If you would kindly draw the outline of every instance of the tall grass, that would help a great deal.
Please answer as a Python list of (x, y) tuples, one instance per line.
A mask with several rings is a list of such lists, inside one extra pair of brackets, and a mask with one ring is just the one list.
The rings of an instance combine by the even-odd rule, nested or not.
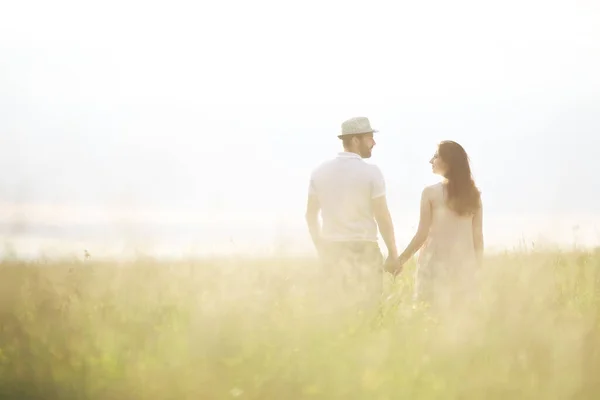
[(223, 260), (169, 263), (41, 263), (5, 262), (0, 266), (0, 397), (19, 399), (464, 399), (587, 399), (600, 398), (600, 252), (532, 252), (489, 257), (481, 273), (475, 297), (470, 303), (436, 310), (411, 302), (414, 265), (410, 265), (395, 281), (386, 276), (380, 310), (370, 309), (360, 294), (360, 282), (345, 283), (336, 275), (325, 274), (311, 259)]

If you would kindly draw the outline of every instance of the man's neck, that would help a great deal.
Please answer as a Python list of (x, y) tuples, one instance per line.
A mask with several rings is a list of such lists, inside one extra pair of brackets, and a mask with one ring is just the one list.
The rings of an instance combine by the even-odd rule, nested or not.
[(349, 150), (347, 149), (343, 149), (343, 153), (355, 155), (359, 157), (361, 157), (359, 153), (356, 151)]

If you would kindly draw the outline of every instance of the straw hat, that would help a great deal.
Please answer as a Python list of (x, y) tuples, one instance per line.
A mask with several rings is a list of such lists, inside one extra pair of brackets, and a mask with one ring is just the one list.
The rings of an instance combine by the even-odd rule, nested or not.
[(378, 130), (372, 129), (369, 119), (365, 117), (356, 117), (350, 119), (343, 122), (341, 126), (342, 130), (338, 137), (341, 138), (347, 135), (355, 135), (378, 132)]

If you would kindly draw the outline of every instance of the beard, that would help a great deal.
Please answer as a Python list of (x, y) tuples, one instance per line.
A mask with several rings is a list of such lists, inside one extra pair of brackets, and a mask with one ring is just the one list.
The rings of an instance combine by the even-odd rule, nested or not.
[(362, 158), (370, 158), (372, 153), (372, 148), (364, 148), (360, 150), (360, 154)]

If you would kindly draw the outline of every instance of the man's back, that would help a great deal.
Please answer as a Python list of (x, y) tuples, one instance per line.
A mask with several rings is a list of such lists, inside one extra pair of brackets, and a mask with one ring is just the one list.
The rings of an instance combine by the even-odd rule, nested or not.
[(374, 218), (371, 203), (372, 199), (385, 195), (385, 183), (380, 170), (374, 165), (366, 163), (359, 155), (347, 152), (342, 152), (335, 159), (325, 162), (314, 171), (311, 177), (310, 192), (317, 196), (320, 203), (323, 223), (322, 234), (323, 239), (327, 241), (362, 241), (377, 242), (377, 225)]

